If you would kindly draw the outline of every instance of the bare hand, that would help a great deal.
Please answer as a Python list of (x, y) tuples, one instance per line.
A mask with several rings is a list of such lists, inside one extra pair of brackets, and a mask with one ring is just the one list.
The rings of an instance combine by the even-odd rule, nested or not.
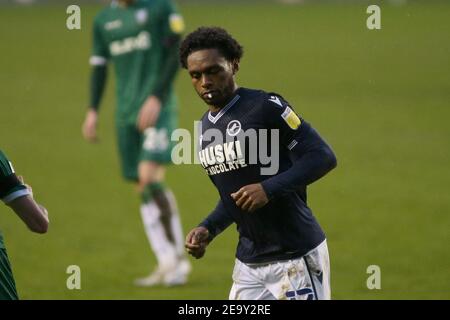
[(146, 129), (155, 125), (159, 116), (161, 108), (161, 103), (159, 99), (155, 96), (151, 96), (147, 98), (140, 110), (137, 120), (137, 126), (138, 130), (142, 132)]
[(38, 204), (38, 205), (41, 210), (42, 213), (46, 218), (48, 222), (49, 217), (48, 219), (48, 211), (45, 207), (40, 204)]
[(186, 238), (185, 246), (189, 254), (193, 255), (197, 259), (201, 258), (205, 254), (206, 248), (209, 243), (209, 232), (206, 228), (202, 227), (196, 227), (189, 232)]
[(266, 205), (269, 201), (267, 196), (261, 184), (257, 183), (258, 184), (253, 184), (245, 186), (240, 189), (236, 192), (231, 194), (231, 196), (235, 202), (238, 207), (243, 211), (252, 212)]
[(97, 121), (98, 117), (97, 113), (98, 112), (93, 109), (89, 109), (86, 115), (85, 120), (82, 127), (82, 132), (83, 136), (87, 141), (92, 143), (97, 142)]

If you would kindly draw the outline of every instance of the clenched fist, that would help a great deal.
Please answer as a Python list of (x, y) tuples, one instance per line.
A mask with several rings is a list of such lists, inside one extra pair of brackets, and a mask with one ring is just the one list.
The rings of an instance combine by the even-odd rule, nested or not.
[(236, 192), (231, 194), (231, 196), (235, 202), (238, 207), (243, 211), (252, 212), (266, 205), (269, 201), (269, 200), (261, 184), (257, 183), (258, 184), (253, 184), (245, 186), (241, 188)]
[(196, 227), (189, 232), (186, 238), (185, 245), (187, 252), (193, 256), (198, 259), (202, 257), (205, 254), (206, 248), (209, 243), (209, 231), (204, 227)]

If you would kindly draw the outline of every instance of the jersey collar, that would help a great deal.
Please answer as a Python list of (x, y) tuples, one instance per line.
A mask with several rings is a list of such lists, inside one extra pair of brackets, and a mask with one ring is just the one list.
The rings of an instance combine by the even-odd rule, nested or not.
[(214, 124), (221, 118), (223, 114), (224, 114), (232, 107), (233, 107), (240, 98), (240, 94), (236, 94), (232, 100), (223, 108), (214, 116), (211, 113), (211, 111), (209, 111), (208, 116), (209, 121), (210, 121)]

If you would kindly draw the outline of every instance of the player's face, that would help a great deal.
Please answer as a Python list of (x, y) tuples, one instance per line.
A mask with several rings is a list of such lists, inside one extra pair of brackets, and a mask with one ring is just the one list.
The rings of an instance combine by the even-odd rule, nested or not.
[(220, 109), (228, 103), (237, 87), (234, 78), (234, 76), (238, 69), (238, 63), (227, 61), (220, 53), (217, 49), (206, 49), (192, 52), (187, 59), (187, 68), (191, 77), (192, 83), (198, 95), (209, 105)]

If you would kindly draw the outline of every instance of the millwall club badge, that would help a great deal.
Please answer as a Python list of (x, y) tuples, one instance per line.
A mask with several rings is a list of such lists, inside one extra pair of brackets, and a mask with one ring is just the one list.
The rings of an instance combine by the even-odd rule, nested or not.
[(227, 134), (231, 136), (236, 136), (241, 130), (241, 123), (237, 120), (233, 120), (229, 122), (227, 126)]
[(141, 25), (146, 23), (148, 18), (148, 11), (145, 9), (140, 9), (136, 11), (135, 15), (136, 21), (139, 23), (137, 24), (141, 24)]

